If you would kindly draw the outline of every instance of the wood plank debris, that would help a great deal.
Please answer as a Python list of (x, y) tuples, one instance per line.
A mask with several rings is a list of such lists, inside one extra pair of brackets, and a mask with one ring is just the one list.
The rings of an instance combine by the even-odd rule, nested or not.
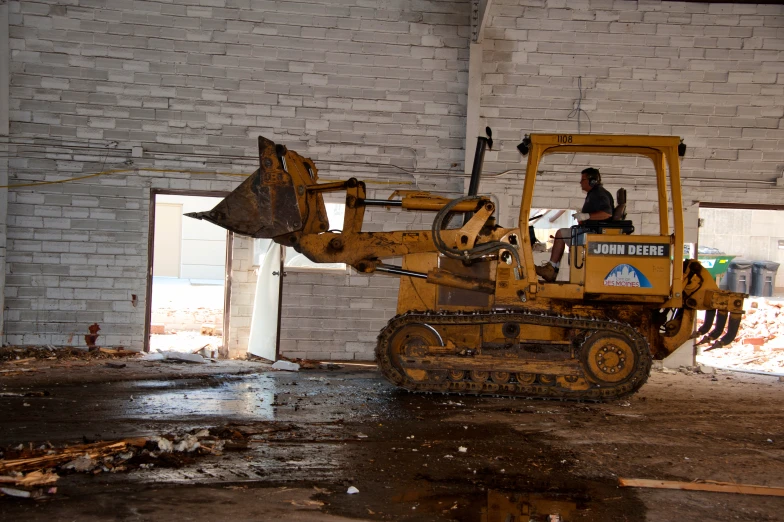
[(0, 484), (13, 484), (19, 486), (24, 486), (28, 487), (33, 486), (47, 485), (55, 483), (60, 478), (57, 474), (49, 472), (45, 473), (40, 471), (35, 471), (23, 476), (0, 476)]
[(26, 358), (7, 361), (8, 364), (24, 364), (33, 361), (37, 360), (36, 359), (35, 357), (30, 357)]
[(130, 350), (116, 349), (104, 348), (102, 347), (98, 349), (100, 352), (112, 355), (119, 356), (132, 356), (137, 355), (140, 353), (135, 351)]
[(673, 489), (694, 491), (717, 492), (741, 494), (753, 495), (776, 496), (784, 496), (784, 487), (774, 487), (711, 481), (700, 481), (690, 482), (647, 479), (619, 478), (619, 485), (622, 487), (635, 487), (659, 489)]
[(27, 458), (0, 460), (0, 472), (34, 470), (46, 467), (52, 467), (84, 455), (89, 455), (93, 460), (106, 455), (125, 450), (129, 446), (142, 447), (147, 443), (147, 438), (133, 438), (115, 442), (103, 442), (71, 446), (53, 454)]

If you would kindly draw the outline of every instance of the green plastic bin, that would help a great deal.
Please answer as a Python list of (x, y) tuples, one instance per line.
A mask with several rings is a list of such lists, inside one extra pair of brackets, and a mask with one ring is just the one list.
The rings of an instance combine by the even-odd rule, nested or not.
[(737, 256), (732, 255), (706, 254), (700, 254), (697, 259), (708, 272), (712, 275), (715, 280), (726, 273), (729, 266), (729, 262)]

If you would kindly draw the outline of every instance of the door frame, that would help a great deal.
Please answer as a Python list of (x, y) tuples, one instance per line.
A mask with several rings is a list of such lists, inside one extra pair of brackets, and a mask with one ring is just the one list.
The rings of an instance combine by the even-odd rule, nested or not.
[[(167, 189), (151, 188), (149, 202), (148, 247), (146, 282), (145, 319), (144, 328), (143, 351), (147, 353), (150, 351), (150, 338), (152, 307), (153, 268), (154, 256), (155, 201), (157, 195), (171, 195), (205, 197), (217, 197), (224, 198), (231, 192), (225, 191), (211, 191), (176, 189)], [(232, 256), (233, 234), (227, 231), (226, 252), (226, 261), (224, 281), (224, 300), (222, 349), (228, 352), (229, 337), (230, 309), (227, 305), (230, 300), (230, 290), (232, 263)]]
[(784, 205), (770, 204), (755, 204), (733, 203), (704, 202), (700, 201), (698, 206), (701, 208), (726, 209), (749, 210), (784, 210)]
[(282, 308), (283, 286), (283, 279), (288, 274), (284, 271), (285, 265), (285, 258), (286, 250), (283, 245), (277, 245), (280, 250), (279, 283), (278, 307), (276, 344), (275, 357), (275, 361), (279, 360), (280, 354), (281, 327), (282, 319)]

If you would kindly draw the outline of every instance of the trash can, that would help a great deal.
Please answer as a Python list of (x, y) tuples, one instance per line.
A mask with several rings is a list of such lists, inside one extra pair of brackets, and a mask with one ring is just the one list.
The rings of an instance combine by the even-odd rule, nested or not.
[(751, 289), (752, 275), (752, 261), (740, 258), (736, 258), (729, 262), (726, 279), (727, 281), (727, 289), (732, 292), (749, 293)]
[(752, 282), (750, 294), (754, 296), (769, 297), (773, 295), (776, 275), (780, 264), (772, 261), (754, 261), (752, 268)]

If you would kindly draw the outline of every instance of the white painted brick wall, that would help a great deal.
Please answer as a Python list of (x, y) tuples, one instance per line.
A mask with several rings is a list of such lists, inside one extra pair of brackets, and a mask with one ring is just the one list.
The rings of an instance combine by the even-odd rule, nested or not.
[[(13, 321), (5, 330), (5, 343), (80, 344), (89, 324), (101, 324), (101, 342), (139, 348), (143, 340), (149, 189), (232, 190), (242, 179), (214, 172), (253, 172), (259, 133), (325, 163), (321, 174), (337, 171), (342, 178), (352, 167), (341, 168), (340, 162), (371, 163), (421, 169), (461, 170), (470, 4), (442, 0), (355, 5), (341, 1), (313, 3), (234, 0), (143, 2), (73, 0), (67, 3), (29, 0), (9, 2), (11, 63), (11, 183), (53, 181), (114, 168), (130, 171), (73, 182), (12, 189), (9, 194), (6, 317)], [(298, 346), (298, 351), (336, 356), (358, 353), (360, 328), (382, 325), (394, 304), (341, 317), (325, 330), (332, 342)], [(232, 305), (232, 351), (243, 351), (239, 343), (247, 340), (252, 290), (236, 288)], [(324, 294), (350, 296), (359, 288), (375, 288), (356, 278), (327, 279), (319, 285)], [(409, 180), (410, 176), (386, 167), (357, 167), (363, 178), (388, 177)], [(238, 276), (253, 269), (235, 262), (235, 284), (252, 285), (256, 279)], [(153, 169), (199, 170), (208, 173), (157, 172)], [(142, 158), (132, 156), (133, 146), (145, 149)], [(45, 312), (52, 310), (68, 312), (55, 317)], [(245, 247), (238, 239), (236, 257)], [(135, 293), (138, 306), (129, 306)]]
[[(493, 127), (499, 146), (487, 155), (487, 171), (521, 168), (520, 156), (514, 147), (527, 132), (667, 134), (682, 136), (689, 148), (682, 162), (685, 204), (692, 200), (780, 204), (784, 191), (770, 188), (784, 168), (783, 153), (784, 49), (784, 6), (615, 0), (590, 0), (564, 3), (503, 0), (494, 2), (484, 44), (485, 62), (481, 114), (487, 124)], [(627, 187), (631, 218), (643, 225), (637, 231), (649, 232), (656, 222), (647, 213), (656, 211), (654, 194), (640, 188), (629, 175), (638, 174), (644, 163), (613, 160), (601, 163), (591, 162), (602, 170), (607, 188)], [(542, 174), (533, 206), (562, 208), (565, 195), (579, 204), (582, 198), (576, 180), (586, 162), (576, 157), (569, 163), (549, 163)], [(582, 77), (581, 125), (573, 111), (580, 96), (577, 80)], [(507, 175), (505, 185), (511, 189), (520, 178), (520, 171)], [(743, 180), (741, 184), (724, 180)], [(552, 196), (556, 189), (562, 197)]]

